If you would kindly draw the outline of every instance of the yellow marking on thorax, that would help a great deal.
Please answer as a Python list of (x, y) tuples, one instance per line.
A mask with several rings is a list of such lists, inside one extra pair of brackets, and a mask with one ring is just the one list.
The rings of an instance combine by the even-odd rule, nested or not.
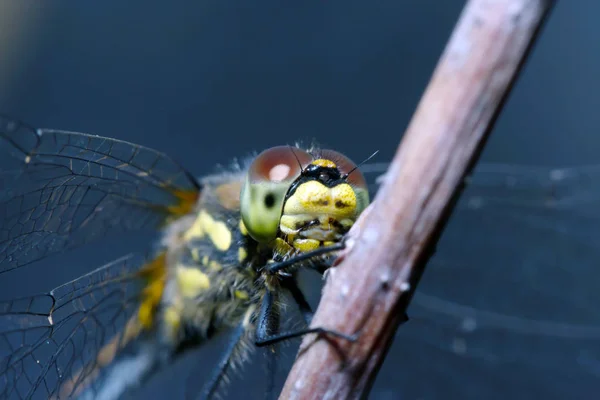
[(210, 260), (209, 256), (207, 255), (200, 257), (198, 248), (193, 248), (192, 251), (192, 259), (197, 263), (198, 263), (203, 266), (208, 268), (213, 271), (220, 271), (222, 268), (222, 266), (218, 261), (214, 260)]
[(197, 263), (199, 263), (201, 260), (199, 250), (198, 248), (192, 248), (191, 251), (192, 259)]
[(193, 224), (184, 235), (184, 239), (189, 241), (189, 240), (202, 238), (208, 236), (211, 241), (216, 248), (221, 251), (225, 251), (228, 250), (232, 242), (232, 233), (224, 222), (213, 219), (205, 210), (201, 210)]
[(248, 292), (240, 290), (235, 290), (234, 294), (237, 299), (242, 300), (248, 300), (249, 298)]
[(190, 268), (180, 265), (176, 266), (176, 281), (181, 293), (184, 298), (194, 298), (210, 287), (210, 280), (207, 274), (195, 268)]
[(248, 232), (246, 227), (242, 219), (240, 219), (239, 225), (239, 229), (241, 233), (243, 236), (247, 236), (248, 234)]
[(153, 325), (156, 310), (161, 301), (166, 281), (166, 265), (165, 261), (166, 257), (165, 253), (162, 253), (142, 268), (138, 273), (142, 279), (146, 280), (146, 286), (143, 290), (142, 295), (142, 300), (138, 310), (138, 319), (143, 328), (149, 329)]
[(215, 260), (211, 260), (208, 265), (208, 266), (211, 270), (216, 272), (222, 270), (223, 267), (222, 266), (219, 262)]
[(199, 212), (199, 213), (192, 226), (186, 231), (183, 238), (187, 241), (197, 238), (203, 238), (206, 234), (205, 230), (205, 226), (210, 222), (212, 222), (212, 218), (203, 210)]
[(325, 159), (318, 159), (313, 161), (312, 160), (311, 164), (322, 167), (329, 168), (337, 168), (337, 166), (333, 161)]
[(247, 255), (248, 255), (246, 250), (244, 247), (240, 246), (238, 249), (238, 260), (240, 263), (244, 261), (247, 257)]

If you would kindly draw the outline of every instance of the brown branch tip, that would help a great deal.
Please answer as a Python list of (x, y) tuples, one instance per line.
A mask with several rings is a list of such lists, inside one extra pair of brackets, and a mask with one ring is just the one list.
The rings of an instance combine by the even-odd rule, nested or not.
[(329, 337), (306, 336), (279, 399), (341, 399), (366, 397), (414, 292), (427, 261), (458, 195), (458, 187), (477, 158), (525, 57), (554, 2), (539, 0), (471, 0), (466, 4), (391, 164), (378, 195), (350, 232), (347, 248), (340, 258), (341, 262), (330, 271), (320, 304), (312, 324), (359, 337), (355, 343)]

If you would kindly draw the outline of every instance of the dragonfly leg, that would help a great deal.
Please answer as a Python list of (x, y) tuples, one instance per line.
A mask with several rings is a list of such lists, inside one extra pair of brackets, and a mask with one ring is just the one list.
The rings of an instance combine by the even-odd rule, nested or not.
[(291, 294), (299, 309), (307, 326), (309, 326), (311, 322), (314, 315), (312, 308), (306, 299), (303, 293), (295, 280), (288, 280), (290, 281), (285, 281), (284, 286)]
[[(266, 400), (271, 400), (275, 399), (277, 394), (275, 391), (275, 379), (277, 368), (277, 345), (275, 344), (264, 349), (266, 354), (267, 362), (266, 366), (267, 382), (264, 398)], [(272, 324), (275, 326), (280, 324), (276, 324)]]
[(232, 360), (241, 345), (242, 347), (246, 329), (245, 323), (240, 323), (231, 335), (230, 342), (227, 348), (223, 354), (209, 381), (205, 384), (200, 396), (199, 399), (206, 400), (212, 398), (216, 393), (220, 385), (227, 373), (231, 365)]
[(321, 327), (314, 327), (293, 331), (279, 332), (275, 334), (269, 333), (278, 331), (271, 326), (269, 326), (271, 320), (270, 315), (272, 311), (274, 299), (272, 292), (267, 290), (263, 299), (259, 316), (258, 317), (258, 324), (255, 335), (255, 344), (259, 347), (271, 345), (279, 342), (293, 338), (300, 337), (307, 334), (314, 333), (324, 334), (342, 338), (349, 341), (355, 341), (357, 337), (348, 335)]

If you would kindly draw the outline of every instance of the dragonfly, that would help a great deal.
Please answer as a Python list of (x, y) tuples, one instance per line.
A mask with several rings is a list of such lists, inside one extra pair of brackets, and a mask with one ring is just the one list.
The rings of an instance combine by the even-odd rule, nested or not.
[(230, 345), (202, 393), (204, 399), (216, 394), (230, 367), (244, 359), (250, 344), (267, 346), (312, 332), (354, 341), (354, 336), (320, 327), (280, 331), (280, 292), (290, 293), (309, 325), (312, 311), (296, 281), (295, 270), (305, 265), (323, 274), (328, 267), (323, 257), (342, 248), (342, 240), (369, 201), (368, 187), (361, 172), (351, 160), (334, 150), (275, 147), (258, 154), (249, 164), (228, 172), (197, 179), (166, 156), (153, 150), (112, 139), (64, 131), (38, 130), (5, 117), (0, 126), (0, 132), (7, 154), (22, 165), (3, 198), (0, 272), (9, 273), (51, 254), (81, 245), (115, 230), (131, 231), (158, 226), (164, 233), (158, 246), (143, 257), (124, 257), (42, 295), (5, 301), (0, 309), (4, 322), (3, 342), (6, 348), (0, 369), (3, 397), (31, 398), (41, 389), (41, 397), (60, 398), (76, 397), (111, 398), (126, 394), (129, 384), (113, 371), (122, 371), (133, 362), (120, 356), (138, 340), (143, 342), (143, 352), (134, 357), (137, 368), (128, 368), (127, 381), (143, 381), (145, 377), (192, 343), (199, 344), (224, 328), (234, 328)]
[[(200, 393), (205, 399), (219, 393), (233, 365), (243, 362), (254, 345), (272, 347), (279, 341), (313, 332), (353, 341), (355, 332), (334, 332), (320, 326), (285, 332), (280, 329), (279, 296), (290, 296), (309, 327), (312, 310), (298, 284), (296, 273), (305, 268), (324, 274), (352, 223), (366, 206), (387, 164), (356, 164), (336, 151), (283, 146), (269, 149), (230, 170), (197, 178), (165, 154), (136, 144), (81, 133), (35, 128), (14, 119), (0, 116), (0, 150), (3, 190), (0, 200), (0, 274), (5, 278), (51, 255), (76, 248), (108, 236), (138, 231), (158, 231), (161, 237), (147, 253), (127, 255), (45, 293), (0, 302), (0, 398), (119, 398), (190, 348), (207, 342), (217, 330), (232, 329), (230, 344)], [(468, 185), (411, 307), (411, 319), (397, 334), (444, 352), (452, 362), (466, 360), (490, 367), (513, 363), (531, 368), (563, 372), (567, 368), (586, 382), (597, 374), (599, 328), (593, 314), (582, 313), (578, 322), (568, 311), (588, 306), (596, 291), (586, 287), (569, 288), (552, 277), (565, 269), (568, 261), (555, 257), (569, 253), (589, 255), (596, 241), (588, 233), (594, 228), (600, 167), (551, 169), (482, 164), (467, 181)], [(530, 292), (536, 302), (568, 304), (541, 318), (522, 298)], [(419, 380), (413, 376), (406, 390), (426, 398), (443, 398), (443, 394), (418, 386), (431, 371), (430, 364)], [(538, 250), (514, 251), (518, 244), (533, 237), (542, 237)], [(547, 343), (549, 351), (534, 355), (524, 346), (532, 340)], [(485, 265), (472, 249), (487, 252)], [(469, 282), (470, 291), (449, 282)], [(507, 338), (499, 344), (491, 340), (500, 334)], [(545, 355), (558, 355), (560, 359), (544, 360)], [(576, 267), (590, 265), (589, 257)], [(456, 386), (465, 387), (463, 375)]]

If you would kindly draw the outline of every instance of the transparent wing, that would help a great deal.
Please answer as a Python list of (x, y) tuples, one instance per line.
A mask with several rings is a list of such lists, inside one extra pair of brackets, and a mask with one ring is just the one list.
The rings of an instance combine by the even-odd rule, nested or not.
[(51, 254), (86, 243), (103, 236), (110, 231), (126, 231), (158, 226), (171, 216), (184, 214), (192, 208), (198, 196), (199, 188), (197, 182), (180, 166), (163, 154), (141, 146), (113, 139), (79, 133), (50, 130), (37, 130), (15, 120), (0, 116), (0, 186), (3, 190), (0, 194), (0, 274), (33, 262)]
[(142, 331), (135, 315), (146, 283), (141, 267), (151, 265), (145, 257), (131, 255), (119, 259), (73, 281), (60, 286), (46, 294), (32, 296), (0, 303), (0, 399), (31, 399), (65, 398), (79, 393), (97, 377), (102, 367), (110, 363), (118, 351)]
[(399, 330), (393, 355), (389, 359), (403, 360), (402, 374), (397, 373), (398, 366), (383, 369), (379, 382), (385, 382), (387, 374), (401, 380), (407, 398), (439, 399), (454, 398), (470, 399), (507, 397), (522, 398), (586, 398), (600, 389), (600, 292), (597, 287), (600, 282), (600, 166), (557, 169), (534, 168), (505, 165), (479, 165), (471, 177), (429, 264), (409, 309), (411, 321)]

